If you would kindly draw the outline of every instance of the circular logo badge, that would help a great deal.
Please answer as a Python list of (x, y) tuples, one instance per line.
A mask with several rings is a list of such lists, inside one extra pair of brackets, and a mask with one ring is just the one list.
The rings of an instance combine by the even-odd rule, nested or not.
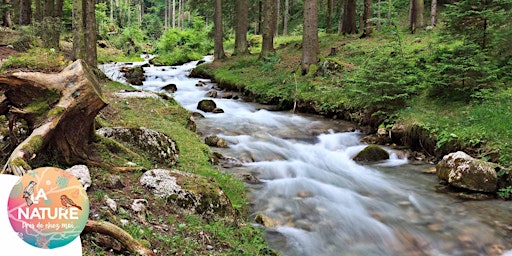
[(84, 228), (88, 218), (89, 212), (89, 201), (85, 190), (80, 182), (71, 174), (59, 168), (47, 167), (43, 167), (27, 172), (15, 185), (11, 191), (8, 201), (8, 214), (9, 220), (13, 229), (23, 241), (31, 245), (39, 248), (50, 249), (61, 247), (67, 245), (80, 235)]

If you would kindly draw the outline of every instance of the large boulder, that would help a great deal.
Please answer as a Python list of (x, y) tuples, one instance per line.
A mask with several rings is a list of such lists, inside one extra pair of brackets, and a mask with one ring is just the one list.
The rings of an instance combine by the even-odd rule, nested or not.
[(152, 191), (155, 196), (165, 198), (170, 202), (175, 204), (184, 209), (199, 214), (210, 216), (215, 216), (228, 217), (234, 215), (234, 210), (229, 199), (217, 183), (210, 179), (194, 174), (183, 172), (176, 170), (154, 169), (145, 172), (140, 179), (140, 183)]
[(216, 104), (213, 100), (205, 99), (203, 100), (201, 100), (198, 104), (197, 109), (201, 110), (205, 112), (212, 112), (217, 108)]
[(439, 179), (446, 182), (452, 186), (479, 192), (496, 192), (498, 179), (497, 178), (497, 174), (494, 168), (494, 164), (482, 160), (476, 159), (461, 151), (447, 154), (436, 166), (436, 173)]
[(353, 159), (357, 162), (363, 162), (361, 163), (372, 162), (381, 161), (389, 159), (389, 153), (384, 149), (376, 145), (369, 145), (359, 152)]
[(165, 164), (174, 165), (177, 163), (179, 156), (179, 151), (175, 142), (166, 135), (162, 133), (149, 129), (143, 127), (137, 128), (107, 127), (97, 129), (97, 133), (105, 137), (113, 139), (125, 145), (137, 148), (141, 151), (146, 153), (152, 156), (160, 162)]

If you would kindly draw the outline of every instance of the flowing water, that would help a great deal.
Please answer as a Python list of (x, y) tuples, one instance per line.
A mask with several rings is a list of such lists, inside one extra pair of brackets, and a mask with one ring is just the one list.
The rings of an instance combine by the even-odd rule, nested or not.
[[(217, 105), (224, 113), (205, 113), (196, 109), (198, 103), (215, 84), (209, 83), (203, 86), (195, 86), (201, 79), (188, 78), (188, 73), (198, 62), (192, 62), (182, 66), (172, 67), (145, 67), (146, 80), (142, 86), (136, 88), (158, 92), (167, 84), (176, 83), (178, 90), (172, 95), (182, 106), (194, 112), (200, 112), (206, 118), (197, 120), (198, 130), (204, 135), (216, 135), (227, 140), (229, 147), (225, 149), (214, 149), (235, 160), (227, 171), (237, 174), (251, 173), (261, 181), (247, 184), (250, 195), (252, 215), (266, 221), (266, 238), (271, 247), (284, 255), (502, 255), (512, 247), (510, 236), (512, 232), (512, 204), (497, 200), (475, 201), (462, 200), (449, 194), (436, 192), (437, 176), (422, 172), (432, 166), (409, 163), (406, 159), (400, 159), (393, 150), (387, 149), (391, 155), (391, 160), (368, 166), (358, 164), (350, 158), (366, 146), (359, 139), (364, 135), (356, 131), (350, 131), (351, 124), (310, 115), (301, 115), (288, 112), (268, 111), (269, 107), (240, 100), (214, 98)], [(101, 69), (113, 80), (124, 81), (119, 70), (120, 66), (141, 65), (142, 63), (119, 63), (102, 65)]]

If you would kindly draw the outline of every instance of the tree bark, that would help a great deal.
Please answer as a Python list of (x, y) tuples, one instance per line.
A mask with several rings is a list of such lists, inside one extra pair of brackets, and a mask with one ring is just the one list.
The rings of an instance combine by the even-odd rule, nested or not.
[(333, 33), (332, 32), (332, 15), (334, 7), (334, 0), (327, 0), (327, 7), (326, 24), (326, 32), (329, 34)]
[(342, 34), (355, 34), (357, 33), (356, 20), (356, 0), (345, 0), (345, 5), (342, 22)]
[(19, 25), (23, 25), (22, 26), (31, 24), (32, 14), (32, 10), (31, 5), (32, 7), (32, 1), (30, 0), (20, 0), (20, 9), (19, 14), (20, 12), (19, 21)]
[(102, 234), (107, 235), (114, 238), (118, 241), (130, 252), (138, 255), (149, 256), (157, 256), (151, 249), (146, 248), (135, 239), (128, 233), (121, 228), (111, 223), (102, 221), (98, 221), (88, 220), (84, 228), (83, 232), (93, 232)]
[(437, 0), (432, 0), (431, 5), (431, 26), (436, 26), (437, 24)]
[(374, 25), (370, 20), (372, 17), (372, 0), (364, 0), (364, 4), (363, 21), (364, 26), (363, 27), (363, 33), (361, 37), (363, 38), (371, 35), (372, 30)]
[(0, 77), (0, 91), (3, 91), (10, 108), (9, 113), (10, 118), (24, 119), (29, 127), (30, 135), (14, 149), (2, 171), (20, 176), (31, 169), (29, 162), (39, 154), (43, 154), (47, 152), (57, 152), (60, 160), (66, 164), (84, 163), (93, 160), (94, 155), (90, 147), (90, 143), (94, 137), (94, 119), (100, 110), (107, 105), (101, 93), (101, 89), (94, 75), (83, 60), (77, 60), (58, 74), (47, 74), (36, 72), (19, 72)]
[(223, 46), (223, 40), (222, 7), (222, 0), (214, 0), (214, 59), (217, 60), (223, 59), (226, 57)]
[(274, 39), (274, 27), (275, 21), (274, 23), (275, 9), (275, 0), (263, 0), (263, 11), (264, 11), (262, 19), (263, 19), (262, 24), (262, 46), (260, 56), (261, 59), (264, 59), (275, 52), (273, 45)]
[(302, 61), (301, 66), (303, 75), (307, 74), (309, 69), (310, 65), (317, 63), (318, 59), (319, 50), (318, 33), (318, 19), (317, 4), (317, 0), (305, 0), (304, 5), (303, 33), (302, 42)]
[(85, 24), (84, 22), (85, 30), (85, 45), (87, 54), (85, 60), (87, 64), (91, 67), (97, 67), (97, 31), (95, 11), (95, 0), (87, 0), (85, 10)]
[(284, 37), (285, 36), (288, 34), (288, 29), (289, 11), (289, 1), (291, 0), (285, 0), (283, 15), (283, 29), (282, 33)]
[(418, 28), (422, 28), (425, 26), (424, 17), (424, 1), (422, 0), (410, 0), (409, 17), (409, 29), (411, 33), (415, 33), (416, 32)]
[(86, 55), (85, 39), (84, 34), (85, 34), (84, 19), (84, 11), (85, 13), (84, 7), (83, 0), (73, 0), (72, 3), (73, 8), (72, 13), (73, 42), (72, 54), (74, 60), (81, 59), (85, 59)]
[(11, 14), (11, 1), (9, 0), (3, 0), (4, 9), (3, 12), (3, 26), (6, 27), (12, 27)]
[(241, 55), (249, 53), (248, 48), (247, 38), (248, 24), (248, 16), (249, 0), (237, 0), (235, 4), (236, 12), (236, 21), (235, 28), (236, 26), (235, 38), (234, 55)]

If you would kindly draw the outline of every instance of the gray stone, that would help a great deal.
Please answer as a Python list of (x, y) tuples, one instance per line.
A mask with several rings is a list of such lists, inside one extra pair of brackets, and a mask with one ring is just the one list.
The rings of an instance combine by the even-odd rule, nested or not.
[(372, 162), (385, 160), (389, 159), (389, 154), (387, 151), (380, 147), (376, 145), (369, 145), (362, 150), (354, 157), (354, 161), (359, 162)]
[(233, 215), (234, 211), (232, 207), (229, 199), (219, 186), (219, 185), (212, 180), (201, 176), (176, 170), (154, 169), (145, 172), (140, 179), (140, 183), (150, 190), (156, 196), (165, 198), (169, 201), (174, 203), (184, 209), (192, 212), (209, 216), (216, 215), (224, 217)]
[(143, 127), (137, 128), (106, 127), (105, 127), (97, 130), (97, 133), (105, 137), (113, 139), (129, 146), (133, 146), (150, 155), (160, 162), (171, 165), (175, 165), (179, 158), (179, 151), (175, 142), (166, 135), (162, 133), (149, 129)]
[(67, 171), (77, 178), (79, 182), (83, 185), (84, 189), (87, 190), (89, 186), (90, 187), (92, 183), (90, 173), (88, 167), (84, 165), (75, 165), (70, 168), (65, 170)]
[(436, 173), (439, 179), (446, 182), (452, 186), (479, 192), (496, 192), (497, 188), (497, 174), (494, 168), (494, 164), (482, 160), (476, 159), (461, 151), (458, 151), (444, 156), (442, 160), (436, 165)]

